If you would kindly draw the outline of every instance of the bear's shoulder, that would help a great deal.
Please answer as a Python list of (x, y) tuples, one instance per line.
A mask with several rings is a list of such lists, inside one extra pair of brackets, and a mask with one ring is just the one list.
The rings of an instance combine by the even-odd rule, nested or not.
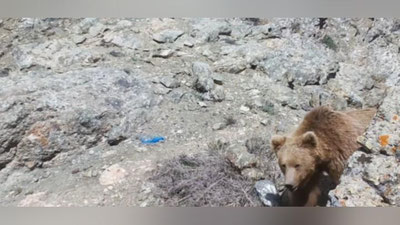
[(306, 115), (297, 130), (297, 133), (304, 133), (308, 131), (314, 131), (316, 132), (320, 130), (331, 129), (335, 127), (340, 126), (346, 125), (346, 120), (348, 120), (344, 114), (340, 112), (335, 111), (329, 107), (325, 106), (321, 106), (314, 109), (308, 113)]

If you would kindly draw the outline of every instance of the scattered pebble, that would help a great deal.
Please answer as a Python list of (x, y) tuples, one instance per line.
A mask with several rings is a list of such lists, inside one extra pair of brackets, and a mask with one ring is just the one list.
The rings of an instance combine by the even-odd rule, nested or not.
[(153, 57), (158, 58), (168, 58), (172, 56), (174, 52), (173, 50), (169, 49), (165, 50), (162, 50), (161, 52), (153, 54)]
[(244, 112), (249, 112), (250, 110), (250, 108), (248, 106), (242, 105), (240, 108), (241, 111)]
[(200, 101), (198, 102), (199, 106), (204, 108), (208, 106), (207, 105), (205, 102)]
[(224, 123), (217, 123), (213, 125), (212, 128), (214, 130), (220, 130), (225, 128), (226, 126), (226, 124)]
[(184, 46), (186, 46), (190, 48), (191, 48), (195, 45), (191, 42), (185, 41), (184, 44)]

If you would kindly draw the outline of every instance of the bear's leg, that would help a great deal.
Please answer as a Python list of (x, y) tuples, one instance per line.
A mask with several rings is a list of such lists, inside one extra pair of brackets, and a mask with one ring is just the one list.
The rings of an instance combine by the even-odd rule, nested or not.
[(320, 199), (321, 192), (320, 187), (319, 189), (318, 185), (315, 185), (311, 190), (309, 193), (307, 201), (304, 206), (309, 207), (314, 207), (318, 205), (319, 197)]
[(335, 185), (338, 185), (340, 181), (340, 178), (344, 170), (344, 166), (343, 163), (339, 162), (338, 162), (333, 161), (329, 163), (328, 167), (328, 171), (327, 171), (329, 175), (333, 181)]

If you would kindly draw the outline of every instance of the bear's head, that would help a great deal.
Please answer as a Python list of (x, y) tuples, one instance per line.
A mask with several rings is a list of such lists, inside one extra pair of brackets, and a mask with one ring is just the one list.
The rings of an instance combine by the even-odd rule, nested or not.
[(301, 135), (290, 137), (276, 135), (271, 138), (271, 147), (277, 156), (279, 165), (285, 177), (285, 187), (291, 191), (295, 191), (307, 185), (307, 184), (315, 173), (319, 161), (317, 152), (318, 144), (318, 139), (315, 133), (311, 131), (309, 131)]

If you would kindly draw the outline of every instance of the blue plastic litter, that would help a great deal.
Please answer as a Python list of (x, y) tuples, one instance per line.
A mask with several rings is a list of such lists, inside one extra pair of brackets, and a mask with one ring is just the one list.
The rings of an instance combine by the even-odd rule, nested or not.
[(165, 140), (165, 138), (160, 136), (155, 136), (157, 137), (147, 138), (142, 138), (140, 139), (143, 144), (155, 144), (157, 143)]

